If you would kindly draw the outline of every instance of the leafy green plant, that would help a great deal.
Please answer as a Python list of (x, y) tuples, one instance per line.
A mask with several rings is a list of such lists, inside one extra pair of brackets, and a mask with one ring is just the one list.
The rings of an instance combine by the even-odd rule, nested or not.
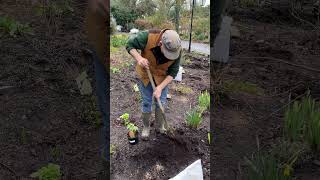
[(201, 93), (198, 98), (198, 109), (199, 109), (201, 114), (206, 110), (209, 108), (210, 104), (210, 96), (208, 92), (206, 91), (202, 93)]
[(110, 155), (113, 155), (116, 151), (116, 146), (112, 144), (110, 146)]
[(118, 34), (120, 35), (112, 35), (111, 38), (111, 46), (114, 47), (118, 48), (119, 47), (125, 46), (127, 42), (128, 38), (128, 36), (123, 34)]
[(129, 125), (129, 114), (128, 113), (124, 113), (124, 114), (120, 116), (120, 119), (122, 119), (124, 123), (124, 124), (126, 127), (128, 123)]
[(1, 30), (13, 37), (16, 37), (18, 35), (28, 34), (32, 34), (31, 31), (32, 31), (29, 25), (27, 24), (22, 24), (9, 17), (5, 17), (0, 17), (0, 32)]
[(115, 67), (111, 67), (111, 69), (112, 73), (117, 74), (115, 73), (120, 73), (120, 69)]
[(132, 123), (129, 123), (126, 125), (128, 130), (132, 132), (137, 132), (138, 131), (138, 127), (136, 126)]
[(40, 180), (60, 180), (61, 178), (60, 166), (59, 165), (51, 164), (51, 163), (44, 167), (43, 167), (36, 172), (31, 174), (31, 177), (34, 178), (38, 178)]
[(289, 176), (285, 176), (282, 172), (282, 170), (279, 166), (280, 163), (276, 158), (269, 154), (265, 154), (260, 152), (250, 160), (246, 157), (245, 159), (249, 166), (248, 179), (249, 180), (289, 180), (293, 179)]
[(186, 122), (189, 127), (193, 128), (197, 128), (201, 125), (200, 124), (202, 121), (201, 113), (200, 113), (195, 110), (190, 111), (192, 112), (187, 112)]

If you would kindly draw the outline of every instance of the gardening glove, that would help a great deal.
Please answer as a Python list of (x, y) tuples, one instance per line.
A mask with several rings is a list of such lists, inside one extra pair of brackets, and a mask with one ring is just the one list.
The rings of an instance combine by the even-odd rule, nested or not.
[(143, 127), (144, 125), (142, 132), (142, 140), (148, 140), (150, 133), (150, 121), (151, 113), (142, 113)]
[(165, 122), (162, 112), (160, 108), (156, 108), (155, 113), (156, 128), (161, 134), (165, 134), (167, 130), (166, 130), (165, 126)]

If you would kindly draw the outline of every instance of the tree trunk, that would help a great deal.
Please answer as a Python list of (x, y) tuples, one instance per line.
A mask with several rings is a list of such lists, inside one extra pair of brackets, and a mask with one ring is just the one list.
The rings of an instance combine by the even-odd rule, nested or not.
[(180, 22), (179, 23), (180, 17), (180, 7), (181, 9), (180, 5), (181, 7), (179, 0), (176, 0), (175, 11), (175, 25), (177, 33), (179, 34), (179, 30)]

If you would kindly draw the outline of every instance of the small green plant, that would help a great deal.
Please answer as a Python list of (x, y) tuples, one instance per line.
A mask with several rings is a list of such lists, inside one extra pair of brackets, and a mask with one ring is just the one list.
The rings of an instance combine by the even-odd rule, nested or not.
[(7, 16), (3, 17), (0, 17), (0, 33), (1, 31), (1, 30), (13, 37), (16, 37), (18, 35), (28, 34), (32, 34), (31, 31), (32, 31), (29, 25), (27, 24), (22, 24), (9, 17), (5, 17)]
[(288, 138), (293, 141), (296, 141), (301, 139), (304, 129), (305, 125), (304, 127), (305, 121), (304, 123), (305, 114), (302, 114), (301, 111), (302, 108), (299, 102), (294, 102), (294, 104), (286, 111), (285, 116), (285, 132)]
[(57, 146), (54, 147), (50, 149), (50, 154), (54, 160), (58, 160), (61, 156), (62, 155), (61, 148)]
[(249, 166), (248, 179), (249, 180), (289, 180), (293, 179), (289, 176), (285, 176), (282, 172), (283, 172), (281, 168), (279, 166), (280, 163), (276, 158), (269, 154), (265, 154), (260, 152), (250, 160), (247, 158), (245, 158)]
[(123, 34), (119, 34), (121, 35), (112, 35), (111, 38), (111, 46), (116, 48), (121, 47), (126, 45), (128, 38), (128, 36)]
[(223, 83), (224, 91), (231, 92), (242, 92), (255, 95), (259, 95), (263, 94), (262, 88), (261, 90), (256, 84), (254, 84), (249, 82), (245, 82), (234, 80), (228, 80)]
[(112, 144), (110, 146), (110, 155), (113, 155), (116, 151), (116, 146)]
[(193, 128), (197, 128), (201, 125), (200, 124), (202, 121), (201, 113), (200, 113), (195, 110), (190, 111), (192, 112), (187, 112), (186, 122), (189, 127)]
[(120, 116), (120, 119), (122, 119), (124, 123), (125, 126), (128, 126), (126, 125), (130, 123), (129, 118), (129, 114), (128, 113), (124, 113), (124, 114)]
[(189, 87), (182, 85), (177, 85), (176, 87), (176, 91), (177, 91), (183, 94), (189, 94), (193, 92), (193, 90)]
[(208, 140), (209, 146), (211, 143), (211, 134), (212, 133), (208, 132)]
[(310, 117), (309, 124), (307, 128), (307, 133), (306, 135), (309, 143), (312, 149), (316, 151), (320, 151), (320, 112), (318, 111), (313, 111), (312, 113), (311, 111)]
[(320, 113), (319, 106), (314, 99), (309, 96), (304, 97), (301, 102), (295, 101), (292, 106), (289, 106), (285, 114), (285, 133), (288, 139), (292, 141), (307, 141), (312, 149), (316, 151), (320, 151)]
[(60, 180), (61, 178), (60, 166), (59, 165), (51, 164), (51, 163), (44, 167), (43, 167), (36, 172), (31, 174), (31, 177), (34, 178), (38, 178), (40, 180)]
[(138, 127), (136, 126), (132, 123), (129, 123), (126, 125), (128, 130), (132, 132), (137, 132), (138, 131)]
[(111, 69), (112, 73), (117, 74), (115, 73), (120, 73), (120, 69), (115, 67), (111, 67)]
[(71, 4), (70, 0), (65, 0), (58, 3), (59, 2), (49, 2), (48, 4), (44, 5), (40, 5), (36, 7), (35, 7), (34, 11), (35, 10), (36, 15), (41, 16), (49, 15), (54, 16), (59, 16), (66, 15), (70, 13), (74, 12), (74, 10), (71, 6)]
[(209, 108), (210, 104), (210, 96), (208, 92), (206, 91), (202, 93), (201, 93), (199, 97), (198, 98), (198, 109), (199, 109), (201, 114), (206, 110)]

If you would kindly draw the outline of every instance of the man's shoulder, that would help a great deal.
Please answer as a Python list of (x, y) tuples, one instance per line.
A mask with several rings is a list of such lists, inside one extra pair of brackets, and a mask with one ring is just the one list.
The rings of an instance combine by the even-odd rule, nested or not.
[(157, 29), (150, 29), (148, 32), (148, 33), (153, 34), (158, 34), (162, 31), (161, 30)]

